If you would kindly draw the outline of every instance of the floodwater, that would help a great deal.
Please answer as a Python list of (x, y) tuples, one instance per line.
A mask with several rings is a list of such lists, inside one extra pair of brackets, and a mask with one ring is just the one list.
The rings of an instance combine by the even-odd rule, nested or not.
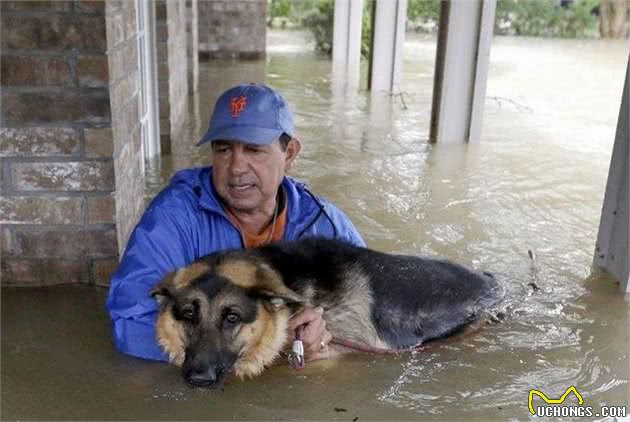
[[(527, 407), (528, 391), (534, 388), (555, 399), (573, 385), (596, 413), (602, 405), (630, 406), (630, 305), (613, 279), (590, 269), (629, 52), (628, 42), (615, 42), (498, 37), (493, 42), (481, 143), (476, 145), (432, 145), (427, 143), (435, 53), (435, 38), (409, 35), (406, 42), (402, 95), (392, 96), (345, 89), (331, 74), (329, 61), (313, 53), (301, 32), (270, 32), (266, 61), (202, 63), (199, 95), (192, 99), (191, 136), (175, 145), (173, 155), (147, 167), (147, 197), (152, 197), (178, 168), (208, 164), (209, 148), (194, 148), (218, 92), (239, 81), (265, 81), (280, 90), (292, 106), (303, 148), (292, 175), (308, 183), (313, 191), (332, 200), (350, 216), (370, 247), (389, 252), (443, 256), (476, 268), (495, 272), (507, 286), (506, 319), (471, 336), (422, 352), (398, 356), (353, 355), (336, 361), (314, 363), (298, 374), (279, 364), (253, 380), (228, 379), (223, 390), (208, 392), (187, 387), (175, 369), (164, 364), (141, 361), (116, 354), (111, 346), (106, 315), (102, 312), (105, 292), (86, 286), (60, 286), (33, 290), (3, 289), (2, 306), (2, 419), (148, 419), (401, 420), (534, 420)], [(528, 249), (536, 252), (536, 263), (529, 262)]]

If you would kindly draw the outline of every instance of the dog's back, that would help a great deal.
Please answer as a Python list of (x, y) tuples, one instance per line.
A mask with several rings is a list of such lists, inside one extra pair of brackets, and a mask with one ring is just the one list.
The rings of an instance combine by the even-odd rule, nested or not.
[(323, 306), (326, 311), (324, 315), (332, 335), (370, 347), (385, 348), (395, 350), (413, 347), (431, 340), (447, 336), (475, 320), (483, 310), (499, 301), (502, 292), (495, 278), (490, 273), (478, 273), (448, 261), (411, 256), (386, 254), (336, 241), (320, 238), (312, 238), (294, 242), (282, 242), (259, 248), (258, 253), (276, 270), (280, 273), (286, 285), (306, 299), (307, 303), (314, 306)]
[(156, 325), (157, 338), (172, 362), (181, 367), (185, 378), (192, 384), (211, 388), (220, 385), (227, 372), (232, 371), (239, 376), (253, 376), (259, 374), (279, 356), (281, 351), (290, 341), (287, 326), (292, 313), (305, 306), (322, 306), (327, 327), (338, 343), (365, 351), (407, 349), (450, 334), (476, 319), (482, 310), (500, 300), (499, 285), (491, 275), (471, 271), (459, 265), (435, 259), (386, 254), (330, 240), (313, 238), (292, 242), (282, 242), (258, 248), (217, 252), (165, 276), (150, 292), (158, 301), (160, 310)]

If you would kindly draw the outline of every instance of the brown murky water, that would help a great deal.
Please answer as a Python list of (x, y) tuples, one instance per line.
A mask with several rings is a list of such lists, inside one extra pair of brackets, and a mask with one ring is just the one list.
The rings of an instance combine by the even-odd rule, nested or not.
[[(403, 96), (348, 92), (331, 78), (329, 61), (312, 53), (300, 32), (270, 32), (267, 60), (256, 62), (217, 62), (201, 64), (200, 96), (192, 99), (191, 137), (178, 144), (172, 156), (147, 168), (147, 197), (153, 196), (177, 168), (207, 164), (210, 150), (193, 148), (218, 92), (239, 81), (265, 81), (281, 91), (293, 107), (303, 149), (293, 175), (309, 183), (312, 190), (331, 199), (349, 214), (371, 248), (393, 252), (438, 255), (497, 273), (509, 289), (507, 320), (474, 336), (425, 352), (397, 357), (357, 355), (335, 362), (317, 362), (298, 375), (281, 364), (252, 381), (228, 380), (223, 391), (207, 392), (187, 388), (174, 368), (117, 355), (111, 348), (107, 318), (103, 312), (104, 292), (82, 285), (29, 290), (3, 289), (2, 308), (2, 419), (278, 419), (301, 420), (336, 419), (535, 420), (527, 411), (527, 394), (532, 387), (558, 398), (571, 384), (584, 396), (584, 405), (630, 405), (630, 306), (612, 279), (590, 270), (629, 50), (627, 42), (496, 38), (493, 43), (482, 141), (479, 145), (439, 146), (427, 144), (436, 40), (412, 35), (406, 42)], [(532, 267), (526, 250), (535, 250), (538, 262)], [(527, 284), (534, 282), (541, 290), (535, 291)]]

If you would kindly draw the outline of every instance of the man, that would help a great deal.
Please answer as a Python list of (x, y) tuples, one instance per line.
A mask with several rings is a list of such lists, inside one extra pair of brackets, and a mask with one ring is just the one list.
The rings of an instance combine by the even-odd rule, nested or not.
[[(309, 192), (303, 184), (285, 176), (300, 150), (300, 143), (294, 136), (292, 115), (283, 97), (265, 85), (247, 84), (234, 87), (222, 94), (216, 102), (208, 130), (199, 143), (212, 142), (212, 167), (182, 170), (173, 177), (169, 184), (149, 205), (131, 235), (119, 266), (112, 278), (106, 306), (112, 321), (114, 341), (117, 349), (123, 353), (147, 359), (168, 360), (155, 341), (156, 301), (149, 296), (149, 290), (166, 274), (203, 256), (222, 249), (252, 247), (283, 239), (292, 240), (314, 235), (340, 239), (364, 247), (364, 242), (346, 215), (331, 204)], [(307, 309), (293, 318), (289, 328), (293, 337), (298, 326), (304, 343), (306, 359), (313, 360), (327, 357), (330, 336), (321, 317), (323, 309)]]

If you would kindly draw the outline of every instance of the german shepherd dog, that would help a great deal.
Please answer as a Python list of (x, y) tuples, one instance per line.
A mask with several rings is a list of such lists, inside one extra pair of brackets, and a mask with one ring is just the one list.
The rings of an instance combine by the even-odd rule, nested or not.
[[(180, 366), (187, 381), (196, 386), (213, 387), (221, 384), (226, 374), (231, 370), (239, 377), (256, 376), (275, 360), (293, 339), (288, 336), (287, 327), (290, 317), (304, 307), (322, 306), (324, 310), (323, 318), (334, 339), (340, 339), (370, 349), (405, 350), (454, 333), (477, 319), (485, 309), (497, 303), (502, 298), (502, 289), (490, 272), (478, 273), (444, 260), (387, 254), (324, 238), (309, 238), (298, 241), (286, 241), (251, 249), (224, 251), (209, 255), (166, 276), (150, 293), (158, 300), (160, 310), (156, 325), (157, 339), (175, 365)], [(345, 348), (336, 346), (337, 353)]]

